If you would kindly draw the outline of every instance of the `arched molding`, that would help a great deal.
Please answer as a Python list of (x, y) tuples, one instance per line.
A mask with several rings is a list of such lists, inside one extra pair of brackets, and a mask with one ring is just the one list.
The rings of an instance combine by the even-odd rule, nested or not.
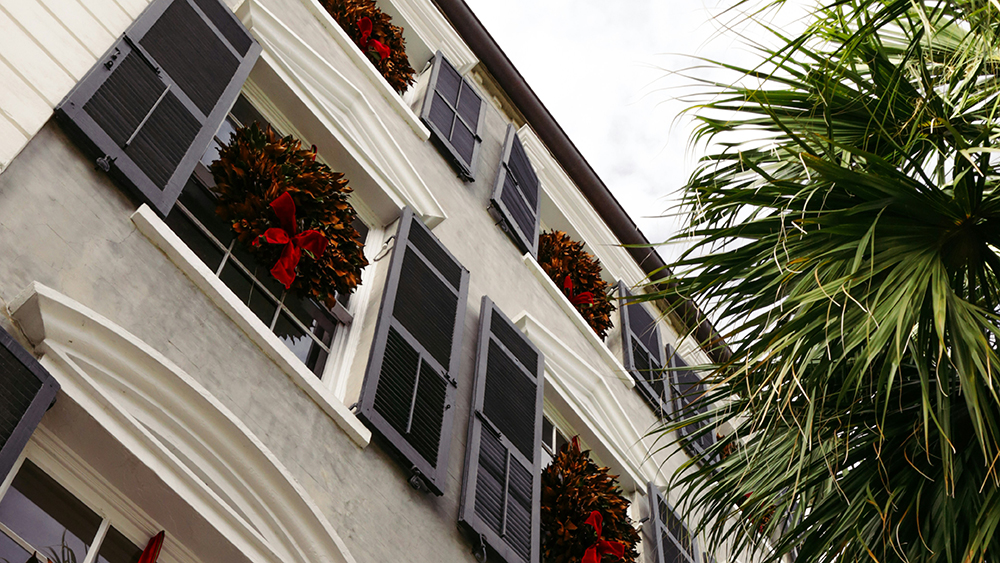
[[(13, 315), (41, 357), (43, 364), (63, 386), (57, 408), (75, 408), (76, 417), (92, 421), (139, 462), (143, 471), (156, 476), (198, 516), (209, 524), (251, 562), (268, 563), (355, 563), (346, 546), (310, 496), (269, 449), (233, 413), (189, 375), (157, 351), (116, 324), (57, 291), (35, 282), (15, 299)], [(64, 425), (66, 433), (74, 434), (74, 425)]]

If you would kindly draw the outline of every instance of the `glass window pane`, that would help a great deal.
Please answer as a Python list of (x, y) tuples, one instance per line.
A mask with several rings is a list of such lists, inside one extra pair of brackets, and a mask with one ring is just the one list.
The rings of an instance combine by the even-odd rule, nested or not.
[(542, 441), (548, 450), (553, 451), (553, 435), (554, 427), (550, 420), (546, 417), (543, 417), (543, 422)]
[[(216, 207), (215, 198), (203, 187), (193, 179), (189, 179), (178, 200), (188, 209), (203, 226), (208, 229), (226, 248), (234, 237), (230, 226), (217, 215), (215, 211)], [(178, 209), (171, 212), (171, 214), (180, 213)]]
[(195, 253), (213, 272), (217, 270), (224, 254), (213, 241), (179, 209), (175, 207), (167, 217), (166, 222), (170, 227)]
[[(318, 347), (311, 336), (302, 331), (295, 323), (293, 323), (287, 313), (282, 312), (278, 319), (274, 329), (275, 333), (293, 353), (298, 358), (308, 365), (313, 346)], [(319, 371), (317, 371), (316, 366), (310, 366), (314, 373), (321, 374), (322, 366), (319, 366)]]
[(25, 563), (32, 559), (32, 554), (25, 550), (16, 542), (0, 531), (0, 562), (9, 563)]
[(220, 127), (208, 148), (201, 158), (201, 162), (208, 168), (218, 157), (221, 147), (219, 140), (223, 143), (229, 143), (232, 135), (236, 129), (236, 125), (228, 116)]
[(29, 460), (25, 460), (8, 491), (0, 503), (0, 521), (54, 563), (82, 563), (102, 520), (99, 516), (42, 471)]
[(233, 255), (261, 283), (274, 297), (279, 298), (284, 291), (284, 286), (274, 278), (270, 271), (274, 264), (264, 265), (258, 263), (253, 255), (242, 244), (238, 243), (233, 247)]
[[(231, 115), (235, 117), (240, 123), (245, 126), (255, 122), (264, 130), (269, 124), (266, 120), (249, 101), (246, 97), (241, 94), (237, 99), (231, 111)], [(279, 132), (275, 128), (275, 132), (281, 136)]]
[(236, 295), (243, 303), (247, 304), (257, 317), (269, 327), (274, 317), (277, 305), (270, 297), (266, 296), (242, 270), (234, 262), (228, 261), (223, 269), (220, 278)]
[(137, 563), (142, 553), (142, 549), (131, 542), (120, 532), (112, 526), (109, 529), (101, 545), (98, 555), (98, 563)]

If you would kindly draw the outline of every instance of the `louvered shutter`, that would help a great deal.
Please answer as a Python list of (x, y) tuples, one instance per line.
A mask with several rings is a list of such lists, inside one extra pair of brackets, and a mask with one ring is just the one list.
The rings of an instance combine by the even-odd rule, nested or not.
[(0, 328), (0, 482), (5, 479), (46, 411), (55, 400), (59, 387), (58, 383), (35, 359), (31, 354), (22, 347), (4, 330)]
[(359, 416), (374, 430), (383, 435), (420, 476), (426, 486), (437, 495), (441, 495), (447, 475), (448, 452), (450, 447), (459, 358), (466, 307), (469, 273), (409, 208), (405, 208), (400, 219), (359, 404)]
[(535, 172), (513, 125), (508, 125), (501, 161), (491, 201), (493, 206), (500, 212), (504, 220), (505, 229), (511, 236), (522, 252), (528, 252), (534, 257), (537, 253), (540, 203), (539, 192), (539, 181)]
[[(652, 315), (647, 311), (642, 303), (623, 304), (619, 305), (623, 350), (623, 365), (631, 374), (636, 383), (637, 388), (643, 396), (658, 413), (664, 414), (669, 411), (663, 372), (664, 362), (662, 345), (660, 343), (659, 329)], [(618, 283), (619, 297), (627, 302), (633, 296), (622, 281)]]
[(135, 191), (161, 214), (167, 214), (235, 100), (261, 49), (231, 11), (218, 0), (157, 0), (151, 4), (56, 108), (57, 114), (90, 153), (97, 156), (98, 166)]
[(652, 547), (652, 563), (700, 563), (696, 539), (692, 537), (684, 523), (677, 516), (659, 490), (653, 483), (648, 482), (648, 494), (650, 517), (644, 529)]
[[(668, 344), (666, 350), (668, 357), (670, 370), (667, 375), (667, 379), (670, 383), (670, 395), (673, 401), (674, 412), (679, 416), (692, 416), (705, 413), (709, 407), (701, 399), (706, 390), (695, 370), (687, 369), (688, 365), (679, 354)], [(710, 431), (684, 442), (684, 446), (690, 449), (694, 454), (701, 454), (708, 450), (715, 442), (715, 433)], [(703, 421), (697, 423), (693, 423), (680, 429), (681, 436), (686, 438), (695, 434), (710, 423)]]
[(421, 118), (431, 131), (437, 144), (449, 155), (460, 176), (467, 181), (474, 181), (477, 157), (482, 139), (479, 135), (485, 114), (485, 103), (475, 87), (456, 70), (439, 51), (434, 58), (430, 80), (421, 112)]
[(477, 356), (461, 504), (459, 520), (507, 563), (538, 563), (540, 555), (540, 449), (541, 439), (544, 359), (539, 351), (485, 295), (482, 302)]

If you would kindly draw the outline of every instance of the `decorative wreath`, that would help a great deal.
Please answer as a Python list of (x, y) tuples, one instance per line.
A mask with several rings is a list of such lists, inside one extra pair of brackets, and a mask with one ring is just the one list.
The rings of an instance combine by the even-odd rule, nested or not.
[(564, 292), (583, 317), (599, 337), (603, 339), (612, 325), (611, 314), (616, 308), (608, 295), (609, 284), (601, 278), (602, 269), (599, 261), (583, 249), (583, 243), (572, 239), (563, 231), (550, 231), (540, 234), (538, 249), (538, 262), (549, 276)]
[(343, 175), (316, 161), (316, 151), (302, 149), (300, 141), (291, 136), (280, 138), (269, 126), (266, 131), (254, 123), (234, 132), (228, 145), (221, 148), (218, 159), (209, 166), (217, 186), (212, 190), (218, 195), (216, 213), (230, 224), (238, 239), (262, 265), (272, 265), (271, 274), (288, 289), (306, 297), (312, 297), (330, 307), (334, 306), (337, 293), (350, 294), (359, 283), (361, 271), (368, 263), (363, 254), (363, 241), (352, 224), (358, 216), (346, 197), (352, 191)]
[(615, 475), (609, 475), (606, 467), (599, 467), (589, 458), (589, 451), (581, 451), (578, 441), (574, 439), (564, 446), (549, 466), (543, 471), (541, 481), (541, 539), (542, 561), (546, 563), (608, 563), (613, 562), (634, 563), (638, 557), (636, 546), (641, 539), (627, 514), (630, 502), (622, 493)]
[(390, 16), (379, 9), (374, 0), (319, 0), (324, 7), (368, 57), (394, 90), (401, 94), (414, 82), (414, 71), (406, 54), (402, 28), (391, 24)]

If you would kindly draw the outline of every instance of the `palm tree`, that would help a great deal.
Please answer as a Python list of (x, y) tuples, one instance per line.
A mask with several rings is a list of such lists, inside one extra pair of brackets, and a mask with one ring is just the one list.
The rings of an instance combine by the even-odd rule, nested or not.
[[(712, 368), (707, 393), (664, 428), (664, 433), (689, 424), (721, 436), (716, 445), (674, 477), (712, 549), (726, 543), (738, 549), (760, 549), (770, 560), (792, 553), (801, 561), (1000, 562), (1000, 384), (997, 345), (1000, 328), (1000, 3), (993, 0), (837, 0), (812, 12), (808, 33), (791, 39), (761, 24), (782, 46), (761, 49), (760, 65), (750, 69), (714, 63), (739, 75), (733, 83), (703, 82), (705, 97), (691, 109), (698, 122), (694, 138), (709, 150), (684, 190), (695, 246), (660, 282), (661, 294), (695, 299), (725, 332), (732, 359)], [(716, 405), (709, 413), (695, 411), (705, 403)], [(697, 425), (710, 417), (718, 427)]]

